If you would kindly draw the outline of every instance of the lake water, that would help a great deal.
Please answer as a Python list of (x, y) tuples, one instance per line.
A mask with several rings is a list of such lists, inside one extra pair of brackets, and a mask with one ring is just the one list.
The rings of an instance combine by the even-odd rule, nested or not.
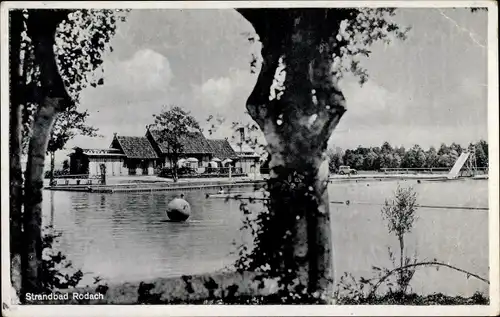
[[(75, 266), (86, 272), (101, 276), (111, 283), (118, 283), (163, 277), (210, 272), (221, 269), (233, 263), (235, 256), (230, 254), (236, 249), (233, 242), (244, 240), (239, 229), (242, 219), (238, 200), (208, 199), (204, 196), (214, 190), (185, 192), (186, 198), (192, 205), (192, 215), (187, 223), (166, 223), (165, 206), (175, 196), (176, 192), (128, 193), (98, 194), (94, 193), (44, 191), (44, 223), (51, 223), (63, 234), (56, 248), (65, 253)], [(331, 204), (332, 224), (335, 258), (335, 274), (338, 279), (343, 272), (350, 272), (355, 276), (371, 277), (371, 266), (391, 266), (387, 250), (389, 245), (397, 256), (398, 244), (395, 237), (388, 234), (380, 213), (381, 206), (386, 198), (392, 197), (398, 182), (394, 181), (361, 181), (330, 184), (329, 189), (331, 201), (351, 201), (350, 205)], [(406, 244), (412, 254), (416, 252), (420, 260), (430, 260), (434, 258), (488, 278), (488, 211), (459, 209), (460, 210), (419, 208), (418, 219), (413, 231), (406, 239)], [(418, 193), (418, 203), (422, 205), (439, 205), (475, 207), (488, 207), (487, 181), (471, 180), (443, 182), (423, 182), (419, 185), (415, 180), (399, 181), (403, 187), (413, 186)], [(456, 295), (470, 296), (477, 290), (487, 293), (487, 285), (472, 278), (468, 279), (462, 274), (442, 268), (438, 272), (432, 268), (418, 269), (411, 286), (414, 291), (421, 293), (441, 292)]]

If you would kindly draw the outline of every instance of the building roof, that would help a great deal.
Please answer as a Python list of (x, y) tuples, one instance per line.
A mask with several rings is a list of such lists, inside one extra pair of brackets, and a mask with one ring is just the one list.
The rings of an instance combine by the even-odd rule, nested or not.
[[(183, 154), (209, 154), (213, 151), (209, 143), (205, 137), (201, 132), (192, 132), (187, 135), (179, 138), (180, 143), (183, 145)], [(160, 137), (159, 131), (155, 130), (148, 130), (151, 134), (155, 142), (157, 142), (158, 146), (160, 150), (163, 154), (167, 154), (168, 152), (167, 142), (158, 143), (158, 140)]]
[[(90, 148), (92, 149), (86, 148), (75, 147), (73, 148), (76, 153), (77, 149), (81, 150), (84, 155), (92, 157), (100, 157), (104, 156), (109, 157), (117, 157), (126, 156), (119, 149), (109, 148), (105, 149), (101, 148)], [(75, 153), (70, 153), (69, 156), (73, 155)]]
[(237, 158), (237, 155), (231, 146), (229, 142), (225, 139), (207, 139), (207, 140), (211, 147), (213, 156), (222, 160), (227, 159), (225, 158), (230, 158), (232, 159)]
[(158, 157), (152, 146), (149, 141), (146, 137), (126, 136), (115, 136), (115, 140), (117, 140), (123, 152), (128, 158), (149, 159), (154, 159), (158, 158)]

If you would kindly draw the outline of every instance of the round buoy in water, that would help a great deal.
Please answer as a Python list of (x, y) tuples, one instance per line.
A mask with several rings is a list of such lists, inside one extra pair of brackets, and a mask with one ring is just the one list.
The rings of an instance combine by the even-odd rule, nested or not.
[(167, 206), (167, 210), (166, 211), (168, 218), (172, 221), (181, 222), (186, 220), (190, 217), (191, 211), (190, 205), (187, 201), (183, 199), (183, 195), (181, 195), (181, 198), (175, 198), (171, 201), (169, 203)]

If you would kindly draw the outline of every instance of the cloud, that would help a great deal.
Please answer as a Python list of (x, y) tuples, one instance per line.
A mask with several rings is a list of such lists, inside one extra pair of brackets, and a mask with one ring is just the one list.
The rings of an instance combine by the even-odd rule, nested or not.
[(227, 111), (232, 112), (233, 109), (237, 108), (239, 113), (243, 113), (245, 106), (246, 99), (252, 90), (256, 80), (256, 75), (246, 70), (236, 69), (231, 69), (227, 75), (225, 76), (214, 78), (210, 78), (200, 85), (198, 86), (193, 86), (193, 91), (195, 100), (199, 101), (206, 109), (211, 110), (223, 111), (227, 114)]
[(163, 90), (168, 87), (173, 77), (173, 74), (168, 59), (164, 56), (150, 49), (143, 49), (137, 51), (130, 60), (121, 61), (104, 65), (105, 85), (109, 87), (118, 87), (127, 90), (142, 91)]
[(215, 79), (213, 77), (201, 85), (200, 89), (200, 93), (201, 97), (208, 101), (208, 103), (216, 108), (223, 108), (228, 105), (231, 101), (233, 96), (233, 90), (234, 88), (231, 82), (231, 79), (227, 77), (223, 77)]
[(83, 109), (88, 109), (90, 114), (88, 123), (96, 126), (103, 135), (114, 132), (135, 133), (140, 130), (144, 130), (145, 125), (151, 123), (153, 113), (158, 112), (164, 104), (170, 103), (172, 96), (172, 80), (174, 76), (167, 58), (153, 50), (145, 48), (137, 51), (127, 60), (119, 61), (108, 59), (103, 63), (104, 75), (104, 84), (95, 88), (90, 87), (83, 91), (81, 102)]
[(97, 103), (103, 105), (111, 102), (121, 104), (125, 103), (144, 102), (150, 100), (155, 100), (167, 96), (171, 90), (171, 84), (174, 77), (169, 61), (165, 56), (153, 50), (145, 48), (137, 51), (128, 60), (115, 60), (111, 58), (106, 59), (101, 69), (104, 83), (96, 88), (89, 87), (82, 92), (82, 103), (91, 108), (93, 103)]
[(407, 110), (415, 105), (411, 97), (411, 94), (400, 91), (392, 91), (387, 88), (383, 87), (373, 80), (369, 81), (362, 86), (359, 85), (356, 80), (351, 77), (339, 83), (347, 102), (347, 111), (342, 121), (348, 121), (351, 125), (358, 126), (363, 126), (367, 125), (374, 126), (383, 126), (389, 124), (395, 124), (399, 122), (403, 122), (409, 119)]

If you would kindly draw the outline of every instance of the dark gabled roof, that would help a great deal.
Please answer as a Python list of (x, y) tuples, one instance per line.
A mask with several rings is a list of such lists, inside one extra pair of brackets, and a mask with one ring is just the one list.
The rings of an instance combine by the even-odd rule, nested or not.
[(158, 158), (158, 157), (151, 144), (146, 137), (124, 136), (116, 136), (115, 138), (118, 142), (125, 155), (129, 158), (148, 159), (154, 159)]
[[(181, 136), (179, 141), (183, 146), (183, 154), (209, 154), (212, 152), (212, 148), (207, 140), (201, 132), (192, 132), (185, 136)], [(168, 150), (166, 142), (158, 143), (159, 136), (159, 131), (155, 130), (149, 130), (152, 136), (154, 141), (157, 142), (158, 146), (160, 150), (163, 154), (167, 154)]]
[(236, 153), (231, 146), (229, 142), (225, 139), (207, 139), (207, 140), (210, 145), (212, 149), (213, 158), (214, 157), (223, 160), (227, 158), (237, 158), (237, 154)]

